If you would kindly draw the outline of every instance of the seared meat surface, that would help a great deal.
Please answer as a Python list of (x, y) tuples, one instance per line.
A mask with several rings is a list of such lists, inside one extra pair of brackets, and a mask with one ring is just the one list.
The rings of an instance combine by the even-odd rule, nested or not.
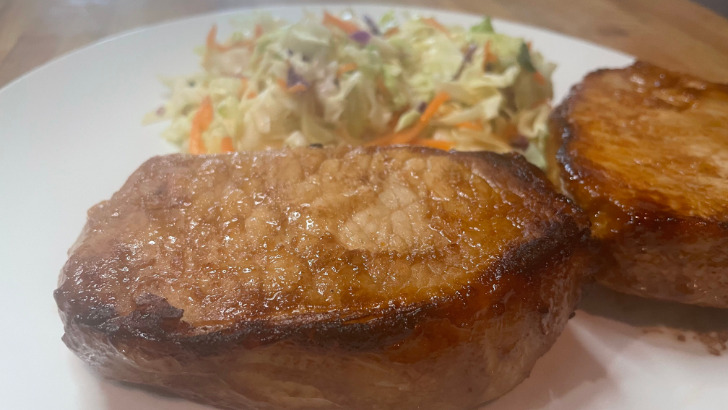
[(603, 270), (598, 275), (598, 282), (617, 290), (642, 296), (716, 307), (728, 307), (728, 85), (710, 83), (694, 77), (674, 73), (646, 63), (639, 62), (625, 69), (597, 71), (587, 76), (552, 116), (552, 176), (590, 215), (593, 233), (602, 243)]
[(587, 264), (588, 221), (576, 206), (555, 192), (535, 168), (516, 155), (448, 153), (428, 149), (394, 148), (317, 148), (207, 156), (174, 155), (153, 158), (140, 167), (111, 199), (90, 209), (87, 223), (64, 268), (55, 296), (65, 324), (65, 344), (104, 375), (124, 381), (152, 385), (189, 398), (228, 408), (464, 408), (498, 397), (526, 378), (535, 361), (551, 346), (573, 312)]

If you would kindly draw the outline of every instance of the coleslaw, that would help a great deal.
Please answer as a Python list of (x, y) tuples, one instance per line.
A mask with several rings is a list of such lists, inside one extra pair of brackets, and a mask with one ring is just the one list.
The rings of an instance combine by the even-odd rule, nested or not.
[(547, 135), (547, 118), (551, 110), (552, 84), (550, 79), (555, 65), (548, 62), (523, 39), (496, 33), (488, 17), (473, 27), (445, 26), (433, 18), (412, 15), (400, 21), (392, 11), (377, 20), (349, 13), (334, 16), (324, 11), (323, 15), (308, 14), (298, 22), (290, 23), (262, 14), (238, 23), (238, 29), (224, 42), (217, 41), (217, 27), (212, 27), (201, 51), (203, 71), (189, 76), (162, 79), (169, 89), (169, 97), (162, 107), (147, 115), (145, 122), (165, 120), (171, 121), (162, 136), (189, 152), (198, 154), (323, 144), (381, 145), (410, 144), (460, 150), (519, 151), (538, 166), (545, 166), (541, 148)]

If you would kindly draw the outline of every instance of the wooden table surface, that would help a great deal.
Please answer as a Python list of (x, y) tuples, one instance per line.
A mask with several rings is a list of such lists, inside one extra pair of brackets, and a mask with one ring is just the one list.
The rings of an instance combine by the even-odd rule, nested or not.
[[(688, 0), (533, 0), (396, 0), (391, 4), (416, 5), (483, 14), (550, 29), (622, 51), (666, 67), (692, 73), (716, 81), (728, 82), (728, 20)], [(114, 34), (142, 26), (196, 14), (241, 7), (260, 7), (284, 4), (308, 4), (323, 1), (275, 0), (249, 0), (245, 1), (217, 0), (0, 0), (0, 87), (39, 65), (77, 48)], [(338, 0), (331, 3), (346, 3), (348, 0)]]

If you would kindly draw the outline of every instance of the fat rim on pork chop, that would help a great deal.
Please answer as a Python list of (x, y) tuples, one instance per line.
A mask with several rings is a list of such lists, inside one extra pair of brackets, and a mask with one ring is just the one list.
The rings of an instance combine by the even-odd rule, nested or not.
[(151, 386), (194, 400), (225, 408), (405, 408), (462, 409), (499, 397), (527, 377), (536, 360), (550, 348), (573, 313), (590, 260), (588, 220), (572, 202), (557, 193), (539, 170), (516, 154), (452, 153), (413, 147), (360, 148), (340, 147), (199, 156), (173, 155), (153, 158), (140, 167), (114, 196), (89, 210), (88, 222), (63, 269), (55, 296), (65, 328), (64, 343), (103, 376)]

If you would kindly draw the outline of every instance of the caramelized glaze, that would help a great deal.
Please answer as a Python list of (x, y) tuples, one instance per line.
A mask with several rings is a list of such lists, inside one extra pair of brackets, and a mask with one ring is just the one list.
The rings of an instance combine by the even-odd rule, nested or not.
[(710, 83), (690, 76), (674, 73), (646, 63), (639, 62), (625, 69), (601, 70), (588, 75), (552, 116), (551, 175), (590, 215), (593, 235), (602, 240), (605, 269), (598, 279), (604, 284), (621, 291), (645, 296), (728, 308), (728, 85)]
[[(364, 155), (359, 151), (309, 149), (280, 153), (237, 154), (202, 157), (176, 155), (156, 158), (145, 164), (113, 198), (92, 208), (82, 243), (75, 249), (66, 268), (80, 292), (101, 302), (113, 299), (116, 314), (123, 316), (135, 310), (137, 299), (151, 293), (165, 299), (170, 305), (183, 310), (183, 322), (208, 331), (258, 317), (283, 321), (314, 315), (329, 314), (352, 320), (392, 307), (413, 306), (454, 293), (470, 281), (495, 279), (478, 277), (495, 261), (503, 258), (513, 243), (523, 243), (546, 234), (558, 209), (547, 207), (542, 197), (531, 195), (529, 186), (500, 186), (490, 174), (473, 174), (470, 166), (444, 155), (416, 156), (408, 150), (390, 150)], [(537, 220), (526, 233), (521, 230), (528, 220)]]
[[(306, 393), (320, 398), (323, 407), (378, 408), (404, 407), (463, 408), (502, 395), (526, 376), (536, 359), (553, 343), (573, 311), (587, 265), (588, 221), (568, 199), (555, 193), (537, 169), (517, 155), (446, 153), (432, 149), (339, 147), (203, 156), (174, 155), (154, 158), (143, 165), (111, 199), (92, 208), (82, 236), (72, 250), (55, 295), (65, 324), (67, 345), (109, 377), (157, 386), (194, 399), (232, 408), (310, 408)], [(299, 389), (290, 403), (284, 400), (293, 384)]]

